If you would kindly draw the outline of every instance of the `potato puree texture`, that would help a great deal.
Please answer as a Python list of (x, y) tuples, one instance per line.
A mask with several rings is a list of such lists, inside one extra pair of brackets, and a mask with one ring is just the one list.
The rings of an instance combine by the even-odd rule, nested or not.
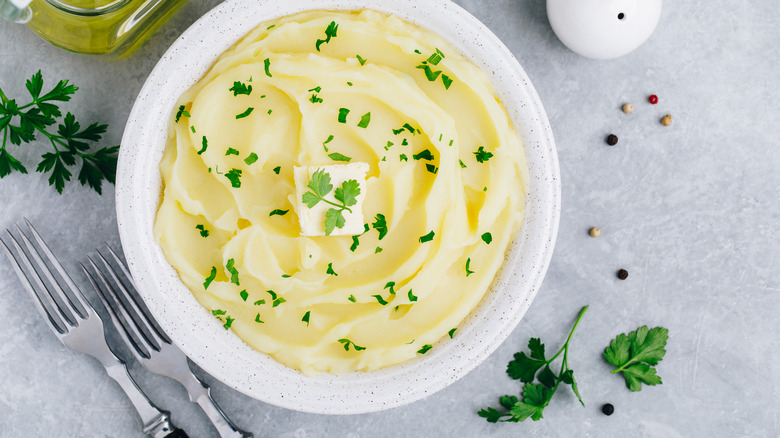
[[(304, 373), (370, 371), (435, 352), (439, 341), (459, 336), (455, 330), (488, 290), (503, 261), (506, 249), (523, 222), (526, 166), (522, 146), (486, 75), (439, 36), (391, 16), (365, 10), (353, 12), (311, 11), (263, 23), (220, 57), (208, 73), (181, 97), (171, 116), (169, 140), (159, 167), (165, 184), (154, 230), (165, 256), (200, 303), (247, 344)], [(335, 164), (334, 152), (369, 165), (363, 211), (368, 231), (361, 235), (300, 237), (293, 167)]]

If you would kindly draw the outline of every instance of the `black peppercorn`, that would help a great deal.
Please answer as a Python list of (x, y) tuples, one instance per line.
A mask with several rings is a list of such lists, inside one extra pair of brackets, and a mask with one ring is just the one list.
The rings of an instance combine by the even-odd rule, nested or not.
[(618, 142), (618, 137), (616, 136), (617, 135), (611, 134), (607, 136), (606, 143), (611, 146), (613, 146), (617, 144)]
[(627, 279), (628, 275), (628, 271), (624, 269), (620, 269), (617, 273), (617, 277), (621, 280), (623, 280)]
[(614, 412), (614, 407), (612, 404), (606, 403), (608, 404), (603, 405), (602, 410), (603, 413), (608, 416), (612, 415)]

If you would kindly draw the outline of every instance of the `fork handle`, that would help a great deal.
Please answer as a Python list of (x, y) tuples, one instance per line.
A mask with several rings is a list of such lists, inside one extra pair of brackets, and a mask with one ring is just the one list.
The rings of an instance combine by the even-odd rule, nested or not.
[(227, 417), (212, 398), (210, 392), (210, 388), (203, 382), (191, 373), (186, 373), (187, 381), (182, 383), (187, 391), (191, 401), (199, 405), (213, 424), (222, 438), (253, 438), (253, 433), (243, 431), (233, 424)]
[(180, 430), (171, 423), (169, 414), (155, 407), (151, 402), (139, 388), (128, 372), (125, 364), (116, 358), (116, 362), (112, 361), (108, 363), (101, 361), (109, 376), (117, 382), (126, 394), (136, 409), (143, 423), (143, 432), (155, 438), (164, 438)]

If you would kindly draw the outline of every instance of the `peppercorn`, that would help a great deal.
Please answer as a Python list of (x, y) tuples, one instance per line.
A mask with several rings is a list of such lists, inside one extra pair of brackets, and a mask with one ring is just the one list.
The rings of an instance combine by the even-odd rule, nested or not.
[(665, 126), (667, 126), (671, 125), (672, 121), (672, 119), (671, 115), (668, 115), (668, 114), (661, 119), (661, 124)]
[(632, 104), (630, 103), (625, 103), (622, 107), (622, 109), (624, 113), (629, 114), (633, 112), (634, 108)]
[(600, 235), (600, 229), (597, 227), (592, 227), (589, 231), (589, 235), (592, 237), (599, 237)]
[(648, 101), (652, 104), (656, 104), (658, 103), (658, 99), (657, 95), (653, 95), (655, 94), (649, 96)]
[(624, 269), (620, 269), (617, 273), (617, 277), (621, 280), (624, 280), (628, 278), (628, 271)]
[(616, 135), (612, 134), (609, 134), (606, 139), (606, 143), (611, 146), (613, 146), (617, 144), (618, 142), (618, 138)]
[(612, 404), (608, 403), (602, 406), (602, 413), (608, 416), (612, 415), (614, 412), (614, 407)]

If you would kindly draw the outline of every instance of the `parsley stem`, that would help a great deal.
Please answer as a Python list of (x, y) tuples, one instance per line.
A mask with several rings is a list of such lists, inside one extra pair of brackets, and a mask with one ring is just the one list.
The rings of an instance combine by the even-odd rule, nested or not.
[(586, 312), (589, 306), (584, 306), (581, 310), (577, 318), (563, 347), (551, 358), (544, 363), (548, 364), (551, 363), (562, 353), (564, 353), (564, 359), (565, 357), (565, 352), (572, 337), (580, 321)]
[(320, 200), (326, 203), (339, 208), (343, 210), (347, 210), (350, 214), (353, 211), (348, 207), (346, 205), (340, 204), (335, 203), (328, 200), (321, 196), (317, 195)]

